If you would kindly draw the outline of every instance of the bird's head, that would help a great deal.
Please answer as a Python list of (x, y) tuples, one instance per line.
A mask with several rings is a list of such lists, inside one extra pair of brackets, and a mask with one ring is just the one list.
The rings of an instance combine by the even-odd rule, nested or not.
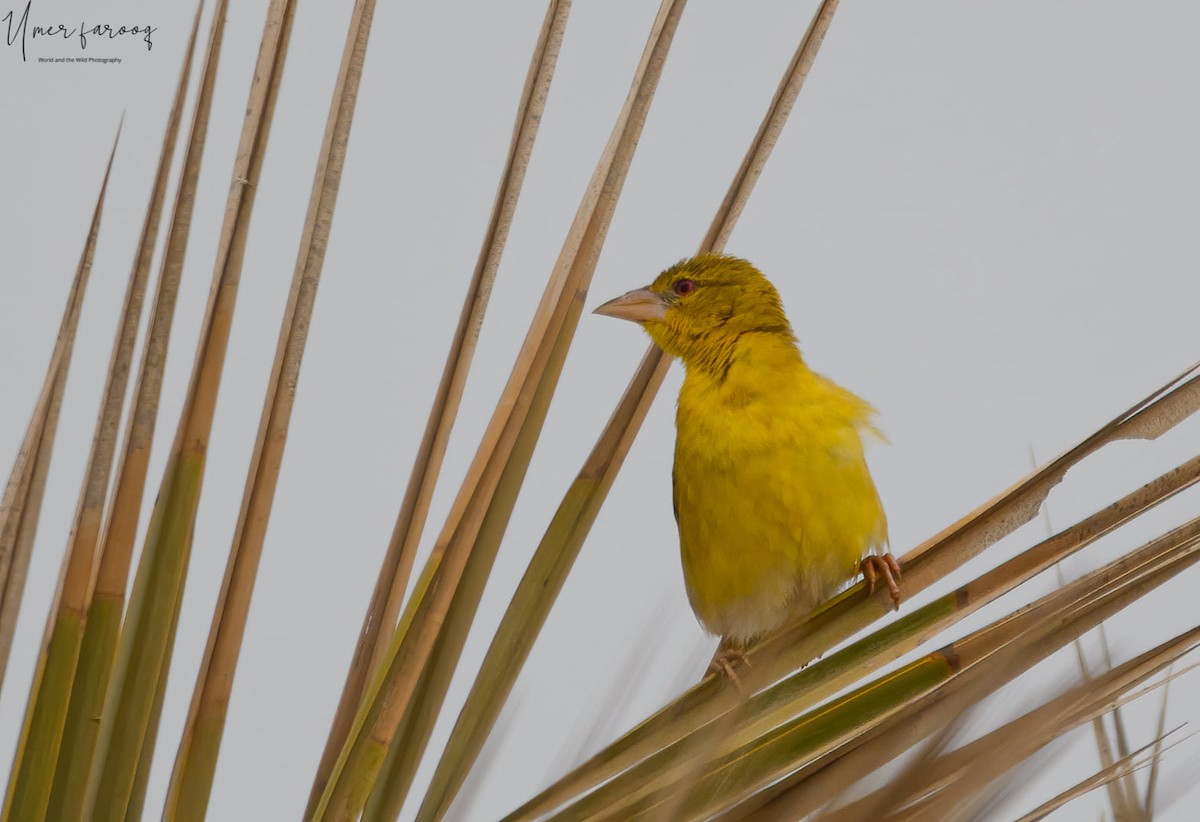
[(776, 290), (763, 274), (746, 260), (726, 255), (704, 254), (679, 262), (663, 272), (647, 287), (631, 291), (598, 307), (594, 312), (640, 323), (657, 345), (669, 354), (681, 358), (687, 366), (711, 361), (734, 345), (742, 334), (756, 332), (794, 338)]

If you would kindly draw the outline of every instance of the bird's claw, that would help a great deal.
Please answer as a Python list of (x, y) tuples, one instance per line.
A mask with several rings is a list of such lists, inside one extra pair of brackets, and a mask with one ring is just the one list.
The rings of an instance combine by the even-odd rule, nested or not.
[(869, 595), (874, 593), (877, 584), (882, 580), (889, 591), (894, 608), (898, 611), (901, 597), (899, 581), (902, 575), (900, 565), (890, 553), (882, 556), (871, 555), (863, 559), (859, 565), (868, 587)]
[(746, 693), (736, 672), (735, 667), (742, 664), (748, 670), (751, 666), (746, 654), (742, 649), (729, 646), (722, 641), (709, 665), (709, 672), (725, 678), (738, 692), (741, 697), (746, 698)]

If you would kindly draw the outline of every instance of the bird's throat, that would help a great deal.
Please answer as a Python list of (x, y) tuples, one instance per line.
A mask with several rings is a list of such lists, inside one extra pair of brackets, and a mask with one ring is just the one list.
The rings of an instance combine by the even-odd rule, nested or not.
[(740, 380), (748, 378), (768, 386), (772, 376), (798, 368), (805, 369), (802, 358), (789, 329), (785, 334), (775, 330), (759, 331), (745, 331), (734, 334), (710, 333), (693, 337), (678, 335), (671, 341), (673, 350), (660, 346), (680, 359), (688, 370), (722, 382), (734, 375)]

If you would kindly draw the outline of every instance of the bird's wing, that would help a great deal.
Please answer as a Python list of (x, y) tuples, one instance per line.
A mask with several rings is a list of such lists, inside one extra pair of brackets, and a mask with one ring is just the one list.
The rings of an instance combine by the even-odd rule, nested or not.
[(672, 494), (673, 512), (678, 525), (679, 520), (679, 491), (677, 475), (677, 468), (673, 465), (672, 472)]

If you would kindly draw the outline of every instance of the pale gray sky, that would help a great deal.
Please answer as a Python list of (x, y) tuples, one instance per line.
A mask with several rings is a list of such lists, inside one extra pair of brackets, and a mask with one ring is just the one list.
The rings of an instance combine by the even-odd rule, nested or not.
[[(870, 455), (900, 554), (1026, 473), (1030, 443), (1041, 460), (1060, 452), (1198, 358), (1200, 146), (1200, 6), (1190, 2), (846, 2), (841, 7), (794, 114), (729, 245), (776, 281), (811, 365), (877, 404), (890, 443)], [(442, 3), (379, 3), (341, 193), (210, 810), (218, 820), (297, 819), (309, 785), (483, 233), (544, 2)], [(87, 55), (122, 57), (120, 64), (41, 64), (0, 42), (3, 180), (0, 190), (0, 470), (8, 470), (41, 381), (117, 120), (126, 115), (16, 642), (0, 702), (0, 758), (12, 751), (82, 472), (116, 319), (192, 10), (192, 3), (34, 1), (31, 18), (155, 25), (153, 52), (135, 43), (90, 43)], [(465, 819), (493, 819), (563, 771), (635, 643), (657, 643), (610, 735), (653, 710), (697, 674), (708, 646), (684, 599), (668, 491), (677, 367), (653, 409), (517, 687), (518, 711)], [(301, 2), (253, 222), (147, 808), (160, 808), (233, 531), (351, 3)], [(678, 33), (599, 266), (588, 306), (640, 284), (697, 246), (816, 4), (691, 1)], [(585, 185), (621, 104), (656, 8), (649, 0), (576, 0), (551, 96), (430, 521), (426, 551), (478, 442)], [(563, 490), (592, 445), (646, 345), (636, 327), (585, 315), (462, 664), (470, 675)], [(232, 3), (148, 491), (153, 498), (191, 364), (266, 0)], [(1117, 443), (1068, 477), (1049, 501), (1054, 525), (1066, 525), (1196, 453), (1200, 423), (1192, 419), (1157, 443)], [(1113, 620), (1110, 635), (1119, 658), (1134, 655), (1197, 621), (1192, 571)], [(1074, 576), (1195, 513), (1194, 491), (1069, 562)], [(1097, 767), (1093, 743), (1085, 737), (1030, 781), (1012, 812), (1026, 810)], [(994, 564), (1043, 535), (1037, 521), (967, 566), (957, 580)], [(1062, 654), (1015, 689), (1009, 705), (1032, 697), (1075, 664)], [(956, 637), (1051, 587), (1039, 579), (952, 632)], [(1175, 689), (1168, 725), (1200, 719), (1194, 678)], [(1167, 760), (1168, 788), (1194, 778), (1195, 742)], [(1148, 742), (1158, 705), (1151, 700), (1127, 710), (1137, 744)], [(1060, 817), (1097, 819), (1105, 799), (1098, 792)], [(457, 711), (449, 711), (430, 748), (438, 752)], [(470, 684), (460, 675), (449, 698), (457, 706)], [(1164, 819), (1192, 819), (1182, 802)]]

